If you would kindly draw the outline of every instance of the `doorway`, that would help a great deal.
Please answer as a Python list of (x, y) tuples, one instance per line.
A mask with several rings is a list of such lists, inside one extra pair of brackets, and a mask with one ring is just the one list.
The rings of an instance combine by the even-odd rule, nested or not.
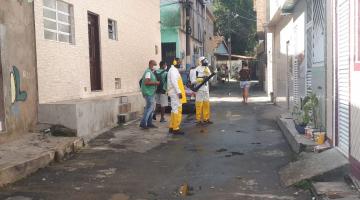
[(166, 62), (168, 65), (169, 66), (171, 65), (173, 60), (176, 56), (176, 44), (175, 42), (173, 43), (162, 43), (162, 60)]
[(100, 51), (100, 45), (99, 24), (99, 16), (93, 13), (89, 12), (88, 13), (88, 27), (89, 45), (89, 49), (90, 71), (91, 91), (97, 91), (102, 90), (101, 66)]

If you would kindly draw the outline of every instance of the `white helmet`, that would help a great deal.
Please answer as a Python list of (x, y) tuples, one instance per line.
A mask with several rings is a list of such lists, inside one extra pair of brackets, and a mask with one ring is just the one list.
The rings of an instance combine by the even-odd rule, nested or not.
[(208, 66), (208, 61), (206, 57), (202, 56), (198, 58), (198, 65), (204, 66)]

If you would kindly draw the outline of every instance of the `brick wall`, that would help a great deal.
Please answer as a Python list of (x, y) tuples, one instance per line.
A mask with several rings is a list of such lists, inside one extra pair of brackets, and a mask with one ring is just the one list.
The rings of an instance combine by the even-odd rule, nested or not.
[(257, 32), (263, 32), (264, 30), (264, 23), (265, 25), (267, 18), (266, 20), (267, 12), (267, 0), (254, 0), (254, 8), (256, 12), (257, 22)]
[[(65, 0), (65, 2), (72, 4), (74, 12), (75, 36), (75, 43), (73, 44), (58, 42), (44, 39), (43, 14), (43, 0), (35, 0), (35, 20), (37, 51), (38, 83), (39, 87), (39, 99), (40, 103), (45, 103), (58, 101), (109, 95), (115, 95), (129, 93), (137, 93), (139, 90), (138, 82), (150, 59), (161, 60), (160, 13), (160, 2), (157, 0), (148, 0), (144, 1), (138, 0), (108, 0), (104, 1), (94, 0), (81, 1), (75, 0)], [(91, 92), (90, 83), (89, 52), (87, 11), (89, 11), (99, 15), (100, 25), (101, 65), (103, 90), (99, 92)], [(118, 31), (118, 40), (110, 40), (108, 37), (108, 17), (117, 21)], [(121, 78), (121, 89), (115, 89), (115, 78)], [(158, 53), (155, 55), (155, 45), (158, 45)]]

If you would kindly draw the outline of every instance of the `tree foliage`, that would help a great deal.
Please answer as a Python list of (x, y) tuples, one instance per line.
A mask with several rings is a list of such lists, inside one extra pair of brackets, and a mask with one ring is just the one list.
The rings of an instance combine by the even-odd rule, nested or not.
[(256, 44), (255, 33), (256, 35), (256, 15), (253, 8), (253, 0), (214, 0), (214, 14), (216, 18), (216, 31), (228, 39), (231, 33), (232, 47), (232, 51), (234, 54), (251, 55), (254, 53), (254, 48)]

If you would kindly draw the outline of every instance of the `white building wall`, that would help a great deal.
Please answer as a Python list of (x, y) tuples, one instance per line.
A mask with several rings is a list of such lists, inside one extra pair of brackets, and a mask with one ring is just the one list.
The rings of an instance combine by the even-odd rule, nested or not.
[[(292, 14), (284, 16), (275, 15), (271, 10), (275, 10), (275, 6), (279, 9), (285, 1), (270, 1), (270, 16), (272, 16), (270, 23), (272, 27), (269, 27), (270, 35), (272, 35), (272, 39), (269, 39), (272, 43), (271, 47), (268, 42), (268, 64), (272, 69), (272, 76), (274, 96), (277, 104), (287, 108), (287, 98), (290, 98), (290, 110), (292, 107), (292, 103), (294, 99), (294, 90), (293, 81), (294, 77), (293, 70), (293, 65), (294, 59), (303, 59), (304, 55), (305, 43), (304, 33), (305, 25), (305, 14), (306, 2), (298, 2)], [(299, 81), (303, 81), (305, 72), (301, 64), (298, 76)], [(304, 93), (304, 91), (297, 90), (300, 93)], [(271, 89), (268, 84), (268, 90)], [(269, 48), (273, 48), (271, 52)]]
[(266, 70), (265, 87), (266, 91), (269, 96), (270, 96), (271, 93), (273, 93), (273, 33), (269, 32), (271, 33), (267, 33), (267, 54), (267, 66)]
[(268, 0), (269, 10), (269, 18), (270, 20), (273, 19), (273, 18), (278, 10), (282, 8), (281, 7), (284, 3), (287, 0)]
[[(359, 124), (360, 118), (360, 92), (358, 87), (360, 84), (360, 71), (356, 68), (354, 59), (350, 59), (350, 118), (350, 156), (359, 162), (360, 162), (360, 122)], [(357, 44), (359, 38), (359, 34), (356, 34), (358, 27), (353, 25), (357, 23), (356, 17), (349, 17), (351, 18), (350, 22), (351, 26), (350, 31), (350, 44)], [(350, 45), (351, 54), (349, 55), (354, 55), (355, 59), (357, 54), (360, 49), (360, 47), (356, 47), (356, 45)], [(357, 2), (350, 1), (350, 8), (358, 8)], [(356, 9), (350, 9), (350, 16), (356, 16)], [(360, 170), (358, 163), (357, 165), (358, 170)]]
[[(138, 81), (142, 75), (148, 64), (149, 59), (154, 59), (158, 61), (161, 59), (160, 10), (160, 1), (156, 0), (149, 0), (145, 1), (137, 0), (108, 0), (104, 1), (92, 0), (83, 1), (73, 0), (65, 0), (65, 2), (72, 4), (74, 12), (75, 34), (75, 43), (73, 44), (58, 42), (44, 39), (43, 14), (43, 0), (34, 0), (37, 58), (37, 62), (39, 94), (39, 103), (45, 103), (59, 101), (94, 97), (108, 95), (116, 95), (128, 93), (139, 93)], [(92, 12), (99, 15), (100, 28), (101, 61), (103, 90), (99, 92), (91, 92), (90, 83), (89, 51), (88, 32), (88, 22), (87, 15), (88, 11)], [(118, 33), (118, 40), (110, 40), (108, 37), (108, 18), (112, 19), (117, 21)], [(121, 78), (121, 89), (115, 89), (115, 78)], [(158, 53), (155, 55), (155, 46), (158, 45)]]
[(277, 25), (271, 29), (275, 31), (273, 33), (273, 43), (274, 41), (273, 48), (273, 80), (274, 82), (273, 87), (275, 100), (277, 104), (282, 106), (286, 106), (287, 95), (287, 91), (288, 85), (287, 86), (288, 77), (287, 79), (288, 68), (287, 45), (288, 40), (289, 42), (289, 56), (292, 56), (292, 50), (291, 46), (292, 44), (291, 40), (292, 32), (292, 19), (289, 17), (285, 17), (275, 24)]

